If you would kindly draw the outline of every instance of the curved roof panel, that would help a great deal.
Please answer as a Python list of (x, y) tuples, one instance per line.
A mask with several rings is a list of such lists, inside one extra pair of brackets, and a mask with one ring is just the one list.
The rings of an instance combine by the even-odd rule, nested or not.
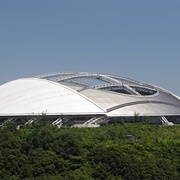
[(53, 82), (41, 79), (29, 78), (25, 79), (21, 79), (10, 82), (5, 84), (1, 86), (0, 91), (0, 115), (25, 115), (29, 114), (29, 115), (45, 113), (48, 114), (100, 114), (104, 113), (103, 109), (92, 101), (75, 91), (63, 85)]

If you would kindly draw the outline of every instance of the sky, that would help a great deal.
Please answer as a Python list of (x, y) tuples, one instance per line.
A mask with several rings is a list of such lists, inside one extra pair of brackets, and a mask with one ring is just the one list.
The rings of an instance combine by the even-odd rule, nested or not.
[(180, 96), (180, 6), (180, 0), (81, 0), (0, 0), (0, 85), (9, 81), (19, 78), (33, 77), (39, 75), (56, 72), (92, 72), (113, 74), (156, 85), (166, 89), (179, 96)]

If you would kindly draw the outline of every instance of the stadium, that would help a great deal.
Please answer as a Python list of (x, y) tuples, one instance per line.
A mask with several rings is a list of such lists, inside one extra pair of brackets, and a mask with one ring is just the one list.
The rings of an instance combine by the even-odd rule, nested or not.
[(48, 123), (59, 126), (63, 124), (68, 126), (87, 127), (96, 127), (102, 125), (106, 125), (114, 123), (127, 122), (142, 122), (147, 121), (156, 124), (168, 125), (179, 124), (180, 122), (180, 98), (166, 90), (157, 86), (139, 82), (131, 79), (115, 75), (97, 73), (75, 72), (62, 73), (55, 73), (29, 78), (24, 78), (11, 81), (0, 86), (0, 117), (1, 125), (3, 125), (10, 121), (22, 122), (25, 124), (30, 124), (39, 120), (41, 115), (48, 117)]

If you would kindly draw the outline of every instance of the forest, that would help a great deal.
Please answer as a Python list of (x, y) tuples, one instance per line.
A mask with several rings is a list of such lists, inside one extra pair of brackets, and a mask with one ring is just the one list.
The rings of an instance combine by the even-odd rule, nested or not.
[(62, 180), (91, 180), (95, 179), (108, 180), (173, 180), (180, 180), (180, 126), (172, 126), (166, 127), (154, 125), (147, 123), (126, 123), (114, 124), (110, 126), (104, 126), (96, 128), (72, 128), (64, 126), (60, 128), (46, 124), (34, 124), (23, 126), (17, 130), (17, 126), (15, 122), (11, 122), (4, 126), (0, 126), (0, 180), (17, 180), (21, 179), (28, 180)]

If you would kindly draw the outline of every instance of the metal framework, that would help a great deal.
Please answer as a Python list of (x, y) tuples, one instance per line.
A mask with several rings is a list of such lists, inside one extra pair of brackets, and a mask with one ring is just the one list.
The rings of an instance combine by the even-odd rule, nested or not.
[(107, 119), (105, 116), (102, 116), (98, 117), (100, 116), (96, 116), (90, 119), (84, 123), (82, 124), (85, 126), (87, 126), (95, 124), (95, 125), (99, 124)]
[(24, 124), (26, 125), (31, 124), (37, 120), (37, 117), (34, 117), (30, 119)]
[(9, 118), (0, 125), (3, 126), (12, 121), (16, 119), (13, 118)]
[(61, 126), (71, 119), (70, 117), (62, 116), (64, 117), (59, 117), (59, 118), (52, 122), (52, 125), (61, 127)]
[(52, 125), (62, 125), (62, 118), (60, 118), (56, 119), (55, 121), (53, 121)]
[[(58, 83), (66, 83), (74, 85), (78, 85), (82, 87), (80, 91), (79, 89), (79, 92), (89, 88), (94, 89), (105, 90), (112, 91), (120, 89), (125, 91), (129, 94), (135, 95), (138, 96), (142, 96), (141, 92), (147, 93), (147, 95), (152, 95), (156, 93), (157, 93), (157, 89), (154, 87), (150, 85), (136, 81), (131, 79), (113, 75), (96, 73), (75, 72), (74, 72), (70, 73), (55, 73), (39, 76), (36, 78), (46, 79), (57, 82)], [(88, 84), (88, 80), (92, 80), (90, 79), (95, 79), (100, 81), (101, 83), (93, 85), (92, 86), (89, 82)], [(82, 78), (86, 78), (87, 82), (85, 82), (81, 81)]]
[(161, 119), (162, 125), (170, 125), (171, 126), (175, 124), (171, 122), (170, 122), (165, 118), (167, 117), (161, 116), (160, 121)]

